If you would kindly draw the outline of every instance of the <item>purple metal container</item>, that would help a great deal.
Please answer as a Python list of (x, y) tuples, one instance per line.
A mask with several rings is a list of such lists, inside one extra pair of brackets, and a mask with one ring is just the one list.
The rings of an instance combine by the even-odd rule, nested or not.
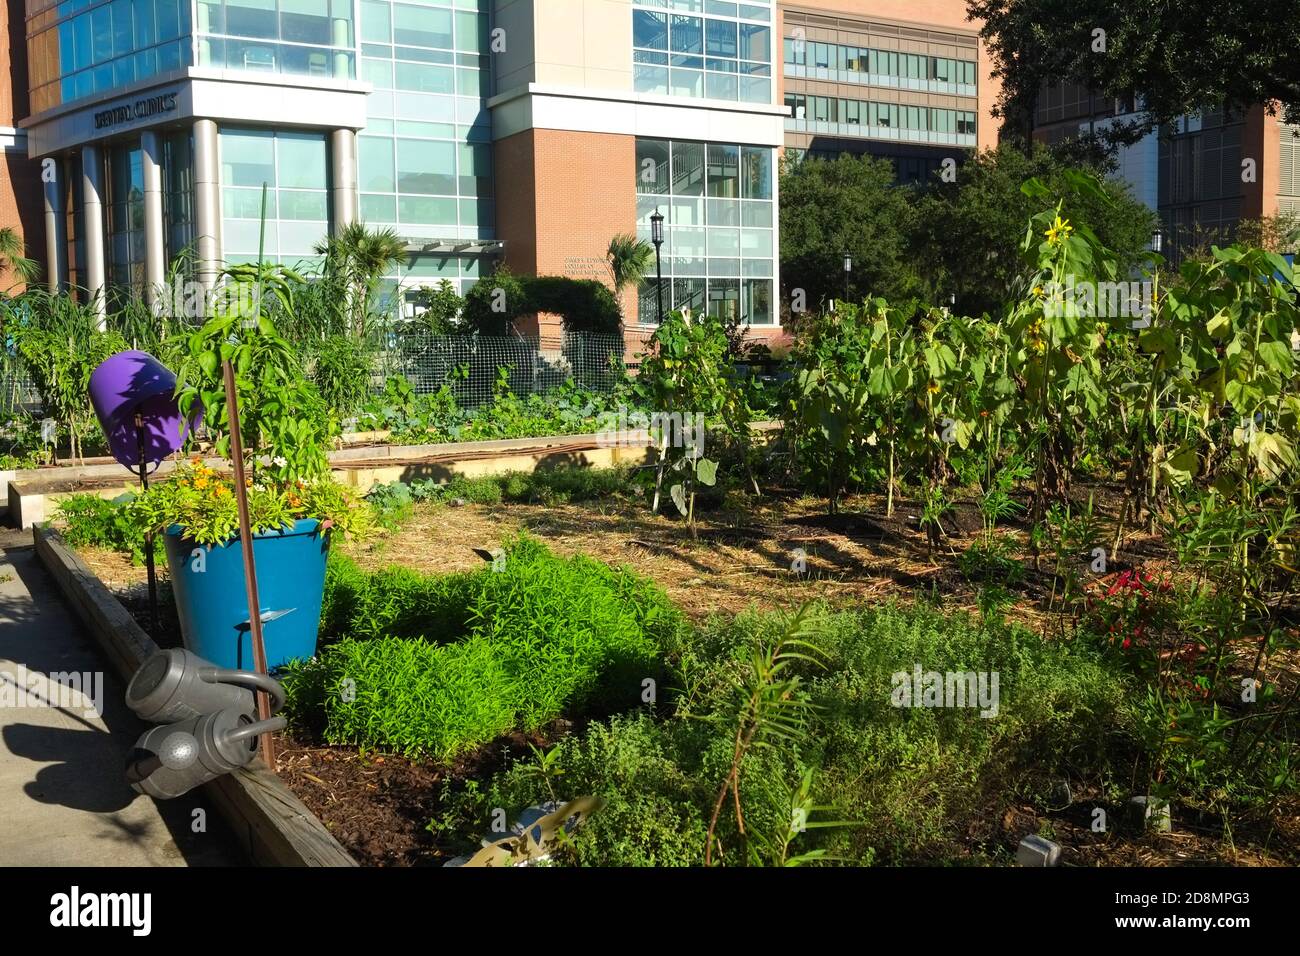
[(136, 411), (142, 414), (144, 435), (144, 459), (147, 464), (156, 464), (181, 447), (188, 430), (174, 397), (176, 376), (151, 355), (143, 351), (131, 350), (118, 353), (105, 360), (92, 373), (89, 383), (90, 399), (115, 459), (127, 467), (138, 467), (141, 456), (135, 418)]

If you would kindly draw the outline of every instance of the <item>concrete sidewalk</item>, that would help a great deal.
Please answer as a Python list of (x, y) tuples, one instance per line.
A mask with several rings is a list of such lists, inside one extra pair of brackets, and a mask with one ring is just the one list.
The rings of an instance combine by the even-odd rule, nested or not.
[[(162, 804), (133, 792), (124, 780), (124, 758), (145, 726), (124, 705), (124, 688), (34, 555), (31, 546), (0, 549), (0, 866), (161, 866), (242, 864), (222, 819), (195, 793)], [(48, 680), (50, 673), (93, 674), (78, 694)], [(203, 819), (207, 832), (193, 832), (196, 819)]]

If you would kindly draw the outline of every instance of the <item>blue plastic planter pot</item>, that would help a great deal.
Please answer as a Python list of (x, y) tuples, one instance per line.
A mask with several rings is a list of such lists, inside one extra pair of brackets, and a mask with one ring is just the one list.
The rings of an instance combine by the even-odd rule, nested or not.
[[(166, 554), (185, 647), (219, 667), (254, 670), (252, 643), (242, 553), (238, 538), (219, 546), (205, 547), (184, 536), (179, 526), (172, 526), (164, 536)], [(292, 660), (311, 658), (315, 653), (322, 605), (329, 535), (319, 533), (319, 521), (305, 518), (289, 529), (254, 535), (254, 553), (268, 670)]]

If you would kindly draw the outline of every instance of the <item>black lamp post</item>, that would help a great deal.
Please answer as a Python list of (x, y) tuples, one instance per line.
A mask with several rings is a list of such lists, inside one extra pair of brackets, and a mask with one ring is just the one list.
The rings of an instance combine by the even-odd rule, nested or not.
[(655, 249), (656, 261), (656, 290), (658, 317), (658, 321), (661, 325), (664, 315), (662, 295), (661, 247), (664, 240), (663, 226), (664, 217), (657, 209), (650, 217), (651, 225), (651, 238)]
[(851, 255), (846, 252), (842, 258), (843, 262), (844, 282), (844, 295), (846, 302), (849, 297), (849, 282), (852, 270), (853, 261)]

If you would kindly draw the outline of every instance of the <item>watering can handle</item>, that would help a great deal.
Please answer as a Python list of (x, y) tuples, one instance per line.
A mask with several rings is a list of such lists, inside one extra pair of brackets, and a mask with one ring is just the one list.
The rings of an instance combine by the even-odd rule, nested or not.
[(233, 669), (205, 668), (200, 671), (200, 677), (205, 681), (211, 683), (226, 683), (250, 686), (263, 690), (272, 697), (272, 713), (278, 712), (285, 704), (285, 693), (281, 685), (270, 677), (253, 672)]
[(224, 735), (224, 741), (235, 742), (283, 730), (288, 725), (285, 717), (277, 716), (270, 719), (249, 724)]

